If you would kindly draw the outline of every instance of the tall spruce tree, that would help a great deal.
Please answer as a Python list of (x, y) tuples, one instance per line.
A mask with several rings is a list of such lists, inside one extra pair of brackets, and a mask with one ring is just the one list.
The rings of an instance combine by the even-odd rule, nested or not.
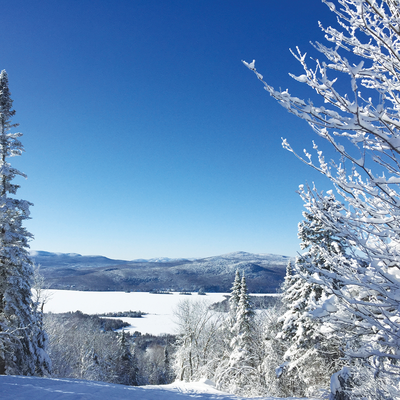
[(19, 139), (22, 135), (21, 133), (10, 133), (11, 128), (16, 127), (11, 122), (11, 118), (16, 113), (13, 109), (9, 90), (7, 73), (3, 70), (0, 74), (0, 374), (18, 374), (31, 375), (38, 371), (42, 370), (39, 357), (45, 361), (42, 349), (38, 349), (38, 325), (35, 319), (31, 297), (31, 281), (33, 273), (32, 264), (28, 251), (28, 240), (33, 237), (22, 225), (25, 220), (29, 218), (29, 208), (32, 204), (27, 201), (13, 198), (19, 186), (11, 182), (17, 176), (27, 177), (23, 173), (12, 167), (6, 160), (11, 157), (21, 155), (24, 149)]
[(229, 310), (227, 318), (224, 321), (221, 327), (221, 336), (223, 339), (223, 349), (221, 355), (221, 359), (217, 366), (214, 378), (218, 388), (226, 389), (230, 378), (227, 372), (229, 368), (230, 359), (232, 351), (231, 343), (235, 335), (234, 328), (237, 318), (237, 313), (241, 292), (241, 278), (239, 270), (237, 268), (229, 299)]
[(239, 270), (236, 270), (235, 277), (231, 290), (231, 293), (229, 299), (229, 316), (226, 323), (224, 327), (225, 331), (225, 343), (227, 359), (229, 359), (232, 349), (230, 345), (232, 340), (235, 335), (234, 329), (237, 319), (237, 313), (239, 305), (241, 295), (242, 287), (242, 279)]
[[(232, 291), (231, 301), (236, 307), (236, 315), (235, 322), (232, 327), (231, 333), (230, 354), (228, 359), (222, 370), (218, 371), (217, 380), (217, 386), (220, 388), (236, 394), (245, 395), (257, 394), (260, 388), (261, 377), (258, 369), (259, 363), (258, 357), (255, 353), (255, 313), (248, 293), (246, 281), (244, 273), (240, 281), (240, 275), (237, 271)], [(234, 296), (240, 287), (238, 302), (236, 303)]]
[(120, 349), (120, 359), (118, 373), (119, 376), (118, 383), (134, 386), (138, 386), (138, 371), (136, 355), (132, 354), (129, 341), (124, 331), (118, 336), (118, 341)]
[(239, 270), (236, 270), (235, 277), (233, 285), (231, 289), (231, 294), (229, 300), (230, 310), (230, 314), (233, 318), (234, 321), (236, 318), (237, 308), (239, 303), (241, 291), (241, 279)]
[[(286, 342), (287, 350), (284, 357), (285, 361), (280, 378), (297, 382), (296, 388), (297, 392), (292, 394), (310, 396), (317, 394), (318, 390), (323, 387), (328, 388), (331, 374), (341, 368), (343, 354), (339, 349), (345, 345), (336, 332), (328, 335), (325, 322), (330, 316), (330, 312), (336, 310), (336, 298), (321, 285), (317, 283), (319, 279), (318, 274), (314, 275), (315, 270), (325, 269), (334, 270), (326, 262), (325, 258), (319, 249), (322, 245), (327, 251), (344, 253), (346, 244), (334, 231), (325, 226), (323, 222), (311, 213), (303, 212), (304, 219), (299, 225), (298, 236), (302, 241), (300, 246), (305, 252), (297, 258), (294, 267), (288, 266), (284, 286), (283, 302), (286, 307), (286, 311), (280, 319), (282, 327), (278, 337)], [(336, 210), (341, 205), (331, 197), (324, 204), (325, 209)]]
[(252, 346), (254, 326), (254, 318), (255, 314), (248, 293), (245, 275), (243, 274), (240, 287), (240, 295), (236, 313), (236, 322), (233, 328), (234, 337), (231, 345), (234, 351), (242, 353), (241, 358), (246, 357), (246, 362), (251, 363), (253, 358), (252, 351), (253, 346)]

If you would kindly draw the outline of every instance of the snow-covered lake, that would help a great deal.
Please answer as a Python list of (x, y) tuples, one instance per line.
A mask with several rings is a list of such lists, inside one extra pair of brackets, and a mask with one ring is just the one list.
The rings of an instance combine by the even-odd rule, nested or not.
[(165, 294), (153, 294), (145, 292), (99, 292), (60, 290), (48, 290), (49, 297), (43, 311), (55, 313), (72, 312), (79, 310), (86, 314), (96, 314), (112, 312), (135, 311), (140, 311), (148, 313), (141, 318), (119, 318), (127, 322), (132, 325), (124, 330), (133, 332), (138, 331), (143, 334), (148, 333), (155, 335), (175, 333), (176, 325), (175, 327), (173, 312), (179, 302), (186, 299), (192, 301), (200, 300), (212, 303), (223, 301), (225, 293), (209, 293), (205, 296), (201, 296), (195, 293), (191, 295), (180, 295), (179, 293)]
[[(111, 312), (140, 311), (148, 313), (141, 318), (118, 318), (132, 325), (123, 329), (132, 333), (139, 330), (142, 334), (149, 333), (154, 335), (167, 334), (174, 334), (176, 329), (174, 321), (174, 310), (180, 302), (186, 299), (190, 301), (208, 301), (210, 304), (223, 301), (227, 293), (208, 293), (204, 296), (193, 292), (192, 295), (180, 295), (179, 293), (163, 294), (153, 294), (146, 292), (103, 292), (83, 291), (61, 290), (48, 290), (46, 294), (48, 298), (43, 311), (53, 313), (74, 312), (78, 310), (86, 314), (98, 314)], [(271, 296), (277, 296), (277, 294), (268, 294)]]

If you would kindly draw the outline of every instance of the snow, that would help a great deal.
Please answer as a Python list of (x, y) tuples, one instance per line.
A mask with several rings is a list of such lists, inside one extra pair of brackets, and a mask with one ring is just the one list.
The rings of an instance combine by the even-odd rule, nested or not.
[(183, 300), (197, 301), (202, 300), (212, 303), (224, 301), (226, 293), (209, 293), (205, 296), (201, 296), (194, 293), (191, 295), (179, 295), (179, 293), (165, 294), (153, 294), (146, 292), (99, 292), (60, 290), (48, 290), (49, 297), (44, 309), (45, 312), (59, 313), (81, 311), (86, 314), (99, 314), (111, 312), (136, 311), (140, 311), (148, 313), (141, 318), (118, 318), (131, 324), (131, 327), (124, 328), (125, 331), (147, 333), (155, 335), (166, 334), (174, 334), (176, 330), (173, 313), (179, 302)]
[[(217, 400), (239, 400), (243, 398), (221, 392), (215, 389), (210, 381), (206, 380), (194, 383), (176, 382), (169, 385), (157, 386), (149, 386), (135, 387), (91, 381), (86, 381), (71, 379), (54, 379), (18, 376), (0, 376), (0, 395), (2, 400), (92, 400), (114, 400), (134, 399), (147, 400), (183, 400), (188, 399)], [(258, 400), (271, 400), (276, 399), (271, 397), (257, 397)], [(301, 400), (298, 398), (292, 398), (292, 400)]]

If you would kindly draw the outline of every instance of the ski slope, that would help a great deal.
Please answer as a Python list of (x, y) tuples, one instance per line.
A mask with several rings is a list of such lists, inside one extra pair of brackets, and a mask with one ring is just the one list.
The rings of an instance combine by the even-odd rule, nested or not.
[[(136, 387), (112, 384), (100, 382), (76, 380), (72, 379), (54, 379), (18, 376), (0, 376), (0, 399), (5, 400), (122, 400), (128, 399), (143, 400), (184, 400), (188, 399), (207, 400), (239, 400), (243, 399), (272, 400), (279, 399), (270, 397), (244, 398), (232, 395), (216, 390), (210, 381), (205, 380), (201, 382), (194, 383), (178, 382), (169, 385), (157, 386), (146, 386)], [(291, 400), (300, 400), (300, 398), (291, 398)]]

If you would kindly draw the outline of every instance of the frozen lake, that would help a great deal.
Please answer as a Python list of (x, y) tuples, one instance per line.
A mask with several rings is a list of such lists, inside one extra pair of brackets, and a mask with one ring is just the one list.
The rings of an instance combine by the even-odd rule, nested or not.
[(149, 333), (155, 335), (175, 333), (175, 326), (173, 312), (179, 302), (186, 299), (190, 301), (206, 301), (210, 303), (219, 302), (223, 300), (226, 293), (208, 293), (204, 296), (201, 296), (196, 293), (189, 295), (179, 295), (179, 293), (165, 294), (153, 294), (146, 292), (103, 292), (60, 290), (48, 290), (49, 297), (44, 308), (44, 312), (60, 313), (79, 310), (86, 314), (98, 314), (111, 312), (136, 311), (140, 311), (148, 313), (141, 318), (119, 318), (129, 323), (132, 327), (124, 328), (124, 330), (133, 332), (139, 330), (142, 334)]

